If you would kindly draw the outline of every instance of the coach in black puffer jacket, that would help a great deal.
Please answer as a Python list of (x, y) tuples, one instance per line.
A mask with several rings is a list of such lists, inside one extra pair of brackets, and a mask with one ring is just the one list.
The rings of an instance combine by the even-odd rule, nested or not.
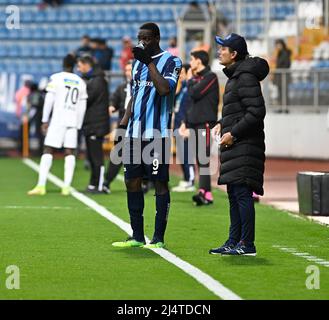
[(265, 154), (264, 131), (265, 104), (263, 98), (259, 81), (262, 81), (267, 75), (269, 71), (268, 63), (263, 59), (256, 57), (236, 62), (230, 67), (222, 70), (229, 79), (226, 85), (223, 100), (222, 118), (221, 122), (222, 128), (222, 135), (230, 131), (235, 141), (231, 146), (221, 145), (221, 165), (220, 176), (218, 182), (219, 184), (244, 183), (250, 186), (255, 193), (263, 195), (263, 181)]
[(227, 189), (230, 206), (230, 218), (231, 222), (229, 238), (220, 248), (211, 249), (209, 253), (218, 253), (226, 255), (256, 255), (256, 248), (254, 244), (255, 234), (255, 211), (253, 199), (253, 192), (263, 195), (263, 181), (265, 154), (264, 118), (266, 113), (264, 100), (262, 95), (260, 83), (269, 73), (268, 63), (262, 58), (250, 58), (248, 53), (247, 46), (244, 38), (236, 34), (232, 34), (224, 39), (216, 37), (216, 42), (221, 45), (219, 49), (219, 62), (226, 67), (222, 70), (228, 78), (223, 99), (223, 104), (221, 124), (221, 166), (218, 184), (227, 184)]

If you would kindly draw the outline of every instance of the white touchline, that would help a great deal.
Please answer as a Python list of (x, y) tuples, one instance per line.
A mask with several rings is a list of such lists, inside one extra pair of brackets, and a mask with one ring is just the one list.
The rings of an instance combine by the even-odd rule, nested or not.
[[(178, 257), (167, 250), (163, 249), (149, 249), (157, 254), (183, 271), (220, 298), (226, 300), (242, 300), (242, 298), (224, 286), (218, 281), (196, 267)], [(130, 235), (132, 232), (130, 224), (127, 223), (93, 200), (85, 195), (72, 188), (72, 196), (91, 208)], [(48, 180), (60, 188), (64, 186), (64, 182), (54, 175), (50, 173), (48, 175)], [(39, 167), (40, 166), (30, 159), (24, 159), (22, 162), (38, 173)], [(147, 237), (146, 241), (150, 241)]]
[(293, 248), (290, 248), (278, 245), (273, 245), (272, 247), (276, 248), (287, 253), (289, 253), (298, 257), (300, 257), (305, 259), (308, 261), (313, 262), (326, 267), (329, 267), (329, 261), (327, 261), (324, 259), (316, 257), (307, 252), (298, 252), (297, 249)]

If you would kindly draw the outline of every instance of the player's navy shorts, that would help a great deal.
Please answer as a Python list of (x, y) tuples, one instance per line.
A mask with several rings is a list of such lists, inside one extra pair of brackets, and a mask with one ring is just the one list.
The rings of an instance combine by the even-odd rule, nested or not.
[(141, 177), (142, 178), (146, 178), (153, 181), (169, 181), (169, 172), (170, 150), (170, 138), (161, 138), (145, 140), (134, 138), (125, 138), (123, 149), (123, 162), (125, 179), (128, 180)]

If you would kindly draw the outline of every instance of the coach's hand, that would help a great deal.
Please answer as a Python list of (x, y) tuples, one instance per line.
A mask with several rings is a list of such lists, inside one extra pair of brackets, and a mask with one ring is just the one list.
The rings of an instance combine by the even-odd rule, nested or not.
[(146, 65), (149, 65), (152, 61), (152, 57), (143, 49), (139, 47), (135, 47), (132, 49), (134, 56), (134, 58), (138, 60)]
[(234, 141), (233, 138), (233, 137), (230, 132), (225, 133), (223, 136), (222, 136), (220, 141), (220, 145), (225, 145), (223, 146), (228, 147), (232, 145)]
[(41, 127), (41, 131), (43, 135), (46, 135), (47, 133), (48, 128), (49, 124), (47, 123), (42, 123)]

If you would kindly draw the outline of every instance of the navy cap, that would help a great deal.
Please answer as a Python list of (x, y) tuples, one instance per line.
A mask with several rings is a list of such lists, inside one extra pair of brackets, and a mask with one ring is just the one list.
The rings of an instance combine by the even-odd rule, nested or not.
[(244, 38), (244, 37), (234, 33), (231, 33), (231, 34), (224, 38), (221, 38), (218, 36), (215, 37), (215, 41), (220, 45), (225, 47), (229, 47), (236, 51), (240, 54), (242, 55), (246, 55), (249, 54), (247, 48), (247, 44)]

